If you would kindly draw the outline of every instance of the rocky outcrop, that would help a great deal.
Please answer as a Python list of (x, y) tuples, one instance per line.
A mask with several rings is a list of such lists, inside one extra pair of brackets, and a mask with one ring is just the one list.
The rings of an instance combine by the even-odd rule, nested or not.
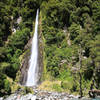
[(27, 78), (27, 74), (29, 67), (29, 61), (31, 52), (30, 47), (31, 49), (31, 38), (25, 47), (25, 51), (26, 50), (23, 55), (22, 60), (22, 61), (20, 69), (21, 74), (20, 77), (20, 83), (23, 85), (25, 85)]
[(89, 90), (89, 96), (93, 98), (97, 96), (100, 96), (100, 90), (92, 89), (94, 90)]
[(42, 33), (42, 30), (41, 19), (39, 21), (39, 55), (38, 59), (39, 63), (39, 75), (38, 73), (39, 77), (39, 83), (42, 75), (43, 69), (44, 64), (43, 66), (43, 57), (44, 45)]
[[(21, 57), (22, 61), (21, 60), (22, 64), (21, 62), (20, 73), (21, 71), (20, 79), (20, 83), (23, 85), (25, 85), (27, 78), (27, 74), (29, 67), (29, 61), (31, 53), (32, 39), (32, 37), (28, 42), (24, 48), (25, 51), (22, 58)], [(44, 50), (43, 45), (43, 39), (41, 38), (43, 38), (42, 34), (41, 23), (39, 20), (39, 31), (38, 36), (39, 34), (38, 38), (39, 48), (38, 46), (39, 51), (38, 49), (39, 54), (38, 52), (39, 56), (38, 59), (39, 71), (38, 75), (39, 83), (40, 81), (43, 70), (43, 48)]]
[[(44, 91), (36, 89), (34, 89), (34, 93), (32, 95), (31, 93), (24, 95), (19, 94), (21, 93), (16, 93), (11, 95), (5, 99), (1, 99), (4, 100), (78, 100), (78, 97), (80, 96), (76, 96), (66, 93), (62, 93), (54, 92)], [(80, 99), (83, 100), (89, 100), (91, 99), (82, 98), (84, 99)]]

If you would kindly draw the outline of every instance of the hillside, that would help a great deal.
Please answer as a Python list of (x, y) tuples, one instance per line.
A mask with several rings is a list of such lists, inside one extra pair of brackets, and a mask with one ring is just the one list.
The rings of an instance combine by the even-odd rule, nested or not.
[[(39, 34), (42, 36), (38, 39), (42, 39), (43, 43), (39, 45), (40, 51), (42, 51), (41, 55), (42, 55), (41, 59), (43, 60), (43, 71), (41, 76), (41, 80), (44, 84), (48, 84), (48, 88), (52, 81), (58, 81), (61, 83), (60, 84), (56, 82), (55, 83), (51, 85), (53, 90), (56, 91), (63, 91), (72, 93), (79, 94), (82, 96), (88, 95), (88, 91), (92, 89), (100, 89), (100, 33), (100, 0), (1, 0), (0, 3), (0, 96), (2, 96), (7, 95), (12, 93), (12, 87), (13, 82), (16, 82), (16, 85), (21, 80), (17, 80), (18, 76), (18, 74), (21, 68), (22, 60), (21, 58), (26, 52), (25, 48), (28, 42), (29, 42), (33, 35), (35, 23), (36, 12), (39, 7), (40, 12), (39, 17)], [(45, 83), (45, 82), (50, 81), (50, 83)], [(28, 53), (31, 50), (27, 50)], [(14, 81), (12, 82), (10, 80)]]

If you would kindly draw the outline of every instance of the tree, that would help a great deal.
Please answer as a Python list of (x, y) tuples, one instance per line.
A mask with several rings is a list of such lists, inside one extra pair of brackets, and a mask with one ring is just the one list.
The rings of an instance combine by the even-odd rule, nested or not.
[(97, 89), (100, 88), (100, 47), (99, 49), (100, 43), (100, 35), (97, 35), (95, 39), (95, 41), (93, 41), (92, 48), (91, 49), (91, 53), (90, 51), (92, 60), (94, 67), (94, 76), (93, 76), (97, 86), (96, 87)]

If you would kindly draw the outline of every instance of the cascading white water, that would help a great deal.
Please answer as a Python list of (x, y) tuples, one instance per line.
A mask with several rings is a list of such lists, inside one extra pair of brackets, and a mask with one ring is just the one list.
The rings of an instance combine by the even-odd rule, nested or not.
[(26, 86), (35, 86), (37, 84), (38, 78), (38, 69), (39, 71), (38, 64), (38, 18), (39, 10), (37, 10), (36, 21), (35, 26), (35, 30), (32, 42), (31, 56), (31, 57), (29, 61), (29, 66), (28, 75), (27, 79)]

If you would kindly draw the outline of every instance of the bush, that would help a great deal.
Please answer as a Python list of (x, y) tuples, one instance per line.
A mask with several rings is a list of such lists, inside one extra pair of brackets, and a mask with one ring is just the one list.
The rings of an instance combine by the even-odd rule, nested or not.
[(71, 82), (63, 81), (61, 82), (61, 86), (63, 89), (70, 90), (71, 90), (72, 86), (72, 83)]
[(4, 96), (6, 94), (7, 95), (11, 93), (11, 85), (9, 81), (4, 74), (0, 73), (0, 96)]
[(25, 87), (24, 89), (26, 93), (26, 94), (31, 93), (33, 94), (33, 89), (28, 87)]
[(11, 92), (11, 87), (10, 83), (6, 78), (4, 81), (4, 86), (5, 92), (6, 94), (10, 94)]
[(54, 89), (56, 91), (61, 92), (62, 90), (61, 86), (58, 84), (53, 84), (52, 89)]
[(18, 49), (23, 49), (26, 43), (28, 42), (30, 34), (30, 29), (26, 28), (25, 28), (21, 30), (16, 32), (16, 34), (14, 34), (11, 38), (10, 36), (8, 46), (13, 49), (13, 51), (17, 50)]

